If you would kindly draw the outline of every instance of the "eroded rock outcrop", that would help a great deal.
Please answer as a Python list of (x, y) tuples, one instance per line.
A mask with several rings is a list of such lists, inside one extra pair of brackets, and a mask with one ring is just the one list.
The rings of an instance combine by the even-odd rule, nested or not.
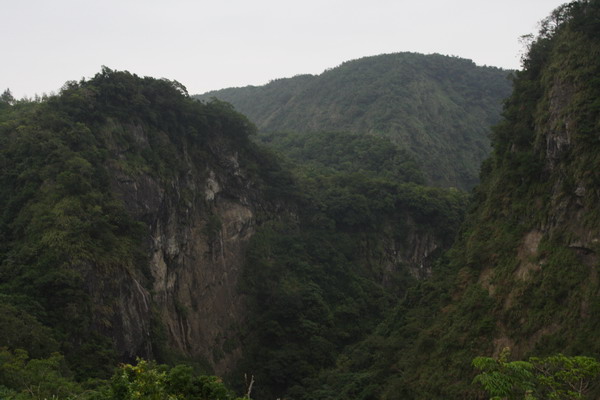
[[(193, 164), (191, 160), (183, 160), (187, 172), (170, 180), (160, 179), (148, 173), (127, 173), (112, 164), (112, 187), (123, 201), (128, 212), (147, 225), (146, 245), (149, 275), (145, 287), (135, 282), (129, 290), (117, 297), (121, 309), (116, 314), (129, 315), (138, 321), (115, 330), (119, 346), (124, 353), (153, 357), (152, 351), (146, 345), (152, 317), (164, 326), (168, 348), (184, 356), (204, 360), (219, 372), (228, 370), (241, 353), (235, 345), (244, 314), (244, 301), (238, 290), (238, 282), (244, 263), (246, 245), (255, 231), (256, 211), (264, 206), (264, 201), (240, 168), (236, 150), (221, 145), (218, 152), (212, 152), (202, 165)], [(142, 147), (146, 141), (144, 130), (138, 127), (131, 129)], [(221, 351), (227, 341), (227, 352)]]

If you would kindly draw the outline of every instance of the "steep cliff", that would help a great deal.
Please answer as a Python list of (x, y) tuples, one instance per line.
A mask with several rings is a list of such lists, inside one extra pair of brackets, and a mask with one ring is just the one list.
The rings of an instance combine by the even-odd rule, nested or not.
[[(232, 373), (237, 384), (244, 373), (256, 375), (258, 392), (280, 395), (333, 361), (344, 346), (361, 339), (418, 277), (429, 275), (433, 254), (448, 247), (464, 211), (465, 195), (458, 191), (428, 188), (418, 184), (421, 176), (410, 157), (375, 142), (376, 154), (361, 145), (362, 165), (340, 172), (315, 167), (310, 178), (248, 139), (256, 128), (227, 104), (215, 100), (205, 104), (189, 98), (178, 82), (145, 78), (105, 68), (92, 79), (66, 83), (59, 95), (33, 102), (3, 103), (0, 112), (0, 210), (0, 320), (13, 321), (19, 313), (35, 335), (7, 324), (0, 326), (0, 346), (19, 346), (42, 358), (59, 349), (79, 379), (109, 375), (116, 362), (144, 357), (172, 363), (184, 359), (218, 374)], [(300, 346), (308, 338), (315, 346)]]
[[(577, 1), (560, 7), (542, 22), (540, 34), (531, 40), (522, 71), (516, 72), (513, 95), (506, 102), (502, 120), (492, 131), (493, 154), (482, 166), (481, 183), (474, 191), (474, 204), (463, 225), (459, 240), (438, 264), (431, 279), (415, 287), (387, 320), (365, 341), (348, 349), (336, 368), (322, 373), (319, 382), (328, 382), (326, 389), (315, 385), (313, 398), (357, 398), (410, 399), (486, 398), (472, 382), (475, 372), (471, 362), (476, 355), (497, 356), (504, 347), (510, 347), (515, 359), (556, 354), (600, 356), (598, 338), (600, 326), (596, 317), (600, 307), (600, 285), (598, 277), (600, 242), (600, 83), (600, 3), (596, 1)], [(590, 398), (598, 398), (596, 387)]]
[[(240, 351), (221, 358), (212, 357), (215, 349), (220, 349), (225, 341), (235, 339), (244, 316), (243, 297), (238, 294), (238, 280), (245, 261), (245, 249), (256, 228), (257, 215), (275, 207), (258, 188), (256, 183), (240, 165), (239, 148), (216, 137), (211, 139), (207, 152), (202, 158), (193, 160), (188, 153), (195, 150), (186, 143), (183, 154), (178, 154), (181, 173), (166, 180), (144, 171), (131, 172), (120, 167), (117, 162), (110, 162), (111, 188), (117, 197), (123, 200), (125, 208), (136, 220), (143, 221), (148, 228), (145, 250), (149, 256), (148, 267), (151, 278), (146, 293), (151, 293), (149, 301), (154, 307), (155, 317), (164, 325), (167, 348), (189, 358), (201, 358), (219, 372), (230, 369)], [(124, 152), (141, 151), (150, 147), (146, 127), (113, 125), (109, 128), (133, 134), (136, 149), (113, 147), (114, 155)], [(121, 332), (128, 336), (140, 327), (131, 327)], [(150, 315), (148, 309), (140, 315)], [(139, 286), (140, 295), (146, 290)]]
[(595, 342), (597, 325), (589, 312), (599, 305), (598, 266), (600, 178), (599, 171), (600, 85), (598, 85), (600, 40), (598, 19), (600, 10), (597, 0), (568, 3), (543, 21), (540, 34), (531, 44), (524, 68), (515, 81), (515, 91), (505, 107), (505, 121), (494, 130), (494, 155), (483, 168), (483, 183), (477, 192), (478, 207), (469, 224), (463, 255), (465, 263), (494, 300), (497, 326), (494, 335), (494, 351), (497, 355), (503, 346), (509, 345), (517, 358), (531, 353), (565, 352), (597, 355), (600, 350)]
[(284, 208), (277, 195), (265, 193), (261, 169), (267, 163), (248, 139), (254, 126), (224, 103), (214, 102), (206, 105), (189, 99), (181, 86), (174, 82), (144, 78), (106, 68), (89, 81), (67, 83), (59, 95), (37, 103), (22, 102), (7, 108), (2, 125), (2, 281), (3, 300), (18, 305), (52, 329), (64, 352), (82, 376), (104, 374), (117, 359), (158, 358), (166, 361), (184, 357), (202, 361), (205, 367), (221, 371), (231, 368), (232, 362), (240, 356), (239, 349), (219, 358), (213, 353), (238, 332), (244, 313), (238, 285), (248, 243), (257, 223)]

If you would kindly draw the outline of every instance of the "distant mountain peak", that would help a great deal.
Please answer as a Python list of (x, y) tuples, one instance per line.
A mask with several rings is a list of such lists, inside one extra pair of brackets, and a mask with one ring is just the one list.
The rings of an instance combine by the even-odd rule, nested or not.
[(510, 92), (509, 71), (493, 67), (480, 67), (470, 60), (437, 54), (426, 55), (417, 53), (404, 52), (370, 56), (347, 61), (318, 75), (300, 75), (290, 78), (276, 79), (263, 86), (224, 89), (195, 96), (200, 99), (215, 97), (233, 104), (237, 110), (248, 116), (262, 132), (292, 131), (299, 132), (346, 131), (352, 133), (386, 136), (409, 152), (422, 168), (429, 183), (433, 185), (469, 189), (478, 181), (479, 165), (490, 152), (489, 137), (490, 127), (499, 120), (502, 101)]

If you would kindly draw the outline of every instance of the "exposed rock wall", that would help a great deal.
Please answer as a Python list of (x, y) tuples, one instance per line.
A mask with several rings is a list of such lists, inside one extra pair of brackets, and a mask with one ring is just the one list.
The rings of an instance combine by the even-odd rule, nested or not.
[[(165, 328), (167, 347), (180, 355), (204, 360), (220, 374), (228, 370), (240, 355), (240, 351), (235, 345), (244, 316), (244, 301), (238, 291), (238, 282), (243, 265), (246, 245), (255, 231), (255, 211), (263, 206), (257, 192), (240, 168), (237, 153), (224, 145), (215, 145), (202, 166), (183, 158), (187, 173), (169, 180), (161, 179), (149, 173), (125, 171), (116, 164), (110, 165), (113, 190), (123, 201), (128, 212), (148, 226), (146, 248), (148, 256), (149, 275), (142, 286), (138, 281), (144, 277), (125, 276), (121, 291), (115, 295), (115, 307), (113, 316), (118, 326), (112, 331), (120, 351), (127, 357), (139, 356), (154, 357), (149, 344), (151, 319), (156, 318)], [(134, 132), (140, 146), (145, 146), (146, 134), (141, 127), (124, 127)], [(112, 149), (119, 153), (123, 149)]]
[(400, 238), (395, 238), (388, 236), (383, 237), (386, 259), (383, 280), (384, 286), (388, 281), (391, 275), (403, 268), (407, 268), (410, 274), (418, 279), (424, 279), (430, 276), (432, 272), (432, 263), (439, 251), (447, 248), (448, 244), (440, 237), (425, 229), (420, 229), (409, 217), (405, 223), (411, 227), (407, 236)]

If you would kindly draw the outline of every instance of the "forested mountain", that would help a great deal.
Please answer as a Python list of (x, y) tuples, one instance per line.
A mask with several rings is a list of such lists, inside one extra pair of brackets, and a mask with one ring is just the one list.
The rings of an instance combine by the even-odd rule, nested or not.
[[(261, 207), (272, 208), (271, 200), (262, 202), (259, 172), (265, 161), (247, 139), (255, 127), (224, 103), (201, 104), (188, 98), (181, 86), (174, 82), (145, 78), (105, 68), (90, 81), (68, 82), (59, 95), (36, 102), (4, 103), (0, 113), (1, 194), (0, 303), (7, 322), (17, 318), (36, 328), (29, 331), (19, 324), (3, 323), (0, 346), (23, 348), (36, 358), (60, 349), (76, 377), (107, 377), (118, 360), (131, 361), (138, 357), (168, 359), (173, 354), (196, 356), (209, 353), (218, 335), (233, 323), (229, 318), (241, 304), (234, 295), (237, 277), (227, 271), (242, 268), (244, 250), (253, 230), (253, 216)], [(202, 295), (191, 301), (188, 296), (202, 287)]]
[[(15, 100), (8, 91), (0, 96), (0, 399), (600, 399), (600, 383), (588, 385), (586, 379), (600, 374), (600, 364), (590, 361), (587, 375), (576, 364), (552, 364), (538, 379), (525, 363), (509, 362), (562, 353), (600, 358), (600, 0), (579, 0), (559, 8), (541, 24), (541, 30), (530, 44), (522, 69), (514, 74), (514, 91), (505, 103), (502, 120), (492, 130), (492, 155), (481, 165), (481, 182), (470, 197), (460, 190), (435, 187), (415, 147), (393, 137), (392, 131), (314, 126), (314, 131), (263, 132), (222, 100), (197, 102), (175, 81), (138, 76), (104, 67), (94, 78), (66, 83), (58, 95), (36, 100)], [(466, 128), (472, 122), (474, 136), (485, 119), (495, 120), (487, 90), (499, 93), (504, 72), (441, 56), (401, 54), (352, 61), (318, 76), (281, 80), (240, 94), (274, 89), (278, 84), (290, 88), (282, 112), (295, 101), (301, 107), (306, 89), (360, 75), (358, 65), (369, 83), (408, 69), (416, 73), (408, 86), (430, 89), (438, 114), (423, 103), (405, 117), (425, 130), (419, 111), (430, 116), (456, 112), (455, 118), (442, 125)], [(474, 381), (476, 356), (487, 356), (491, 375)], [(323, 104), (322, 113), (343, 114)], [(479, 77), (479, 85), (467, 84), (468, 77)], [(565, 381), (577, 381), (579, 386), (565, 389)], [(367, 69), (381, 61), (381, 71)]]
[[(324, 371), (315, 379), (306, 399), (442, 399), (489, 398), (472, 381), (475, 374), (471, 361), (478, 355), (498, 357), (506, 347), (510, 349), (512, 359), (524, 360), (532, 356), (542, 357), (555, 354), (600, 356), (599, 336), (600, 286), (598, 277), (600, 232), (600, 13), (600, 1), (577, 1), (561, 7), (543, 21), (539, 35), (530, 43), (523, 70), (516, 73), (513, 93), (505, 105), (503, 119), (492, 131), (493, 154), (482, 166), (481, 183), (475, 190), (474, 203), (462, 228), (459, 240), (437, 264), (432, 277), (414, 286), (390, 316), (362, 343), (350, 347), (338, 358), (335, 369)], [(574, 390), (552, 393), (532, 386), (529, 396), (515, 385), (519, 379), (516, 368), (508, 381), (497, 381), (497, 390), (511, 391), (509, 398), (565, 399), (600, 398), (600, 385), (590, 386), (587, 397), (578, 397)], [(508, 371), (496, 370), (497, 376)]]
[(479, 67), (469, 60), (439, 55), (425, 55), (413, 53), (397, 53), (364, 58), (344, 63), (317, 76), (307, 75), (275, 80), (264, 86), (225, 89), (207, 93), (197, 97), (205, 100), (214, 97), (229, 102), (256, 123), (260, 132), (268, 133), (279, 132), (312, 133), (326, 131), (342, 131), (364, 135), (385, 136), (408, 151), (422, 169), (428, 183), (438, 186), (470, 189), (476, 183), (480, 164), (489, 154), (489, 127), (498, 121), (503, 99), (510, 93), (509, 71), (491, 67)]
[[(107, 379), (118, 362), (134, 362), (137, 356), (170, 364), (187, 363), (198, 373), (227, 374), (232, 385), (245, 392), (243, 375), (255, 378), (254, 393), (260, 398), (276, 398), (293, 390), (303, 394), (306, 380), (315, 377), (324, 366), (331, 367), (343, 348), (362, 339), (418, 278), (429, 275), (434, 256), (449, 247), (465, 210), (466, 197), (462, 192), (422, 186), (422, 175), (409, 155), (384, 139), (362, 140), (347, 145), (363, 155), (363, 164), (345, 168), (322, 154), (319, 167), (292, 165), (250, 140), (256, 129), (246, 118), (221, 101), (202, 103), (190, 98), (180, 84), (105, 68), (92, 79), (66, 83), (58, 95), (34, 101), (17, 101), (7, 95), (0, 100), (0, 345), (0, 393), (3, 398), (136, 398), (134, 393), (222, 393), (221, 400), (233, 396), (214, 378), (193, 376), (191, 367), (160, 367), (142, 362), (122, 368), (109, 383), (89, 379)], [(339, 144), (350, 138), (337, 135)]]
[(279, 153), (285, 156), (306, 171), (313, 171), (318, 174), (341, 172), (351, 172), (405, 182), (424, 184), (425, 180), (423, 174), (415, 161), (407, 151), (394, 144), (387, 138), (338, 132), (321, 132), (308, 134), (290, 133), (277, 133), (260, 136), (260, 141)]

